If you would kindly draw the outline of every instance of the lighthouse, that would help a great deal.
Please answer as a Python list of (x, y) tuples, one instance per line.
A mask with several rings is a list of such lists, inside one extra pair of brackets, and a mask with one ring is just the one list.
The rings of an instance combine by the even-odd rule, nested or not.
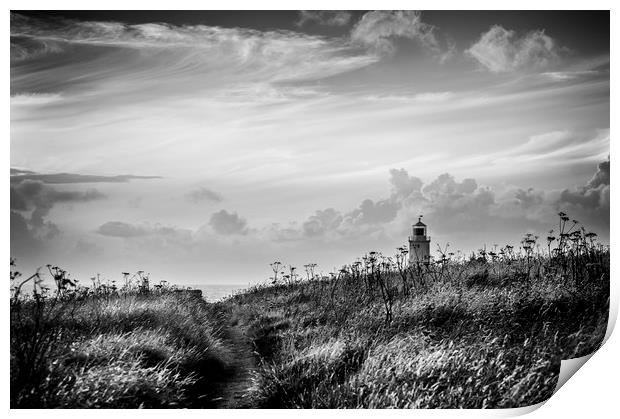
[(430, 263), (430, 238), (427, 234), (427, 227), (421, 220), (422, 216), (420, 216), (418, 222), (413, 225), (412, 231), (413, 235), (409, 237), (409, 264), (413, 265), (417, 263)]

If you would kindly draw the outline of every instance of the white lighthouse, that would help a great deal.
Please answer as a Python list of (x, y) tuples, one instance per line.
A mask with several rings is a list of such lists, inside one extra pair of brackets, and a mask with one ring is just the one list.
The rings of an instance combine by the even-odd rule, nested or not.
[(418, 222), (413, 225), (412, 234), (409, 238), (409, 264), (413, 265), (417, 263), (428, 263), (430, 260), (430, 238), (427, 234), (427, 226), (423, 223), (421, 221), (422, 216), (420, 216)]

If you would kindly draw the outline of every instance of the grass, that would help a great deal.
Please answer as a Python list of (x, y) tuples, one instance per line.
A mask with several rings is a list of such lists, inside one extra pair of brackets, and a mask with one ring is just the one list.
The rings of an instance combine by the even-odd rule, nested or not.
[(604, 288), (588, 296), (571, 294), (561, 288), (532, 286), (526, 293), (517, 286), (482, 289), (459, 289), (450, 285), (439, 284), (420, 294), (396, 302), (392, 323), (385, 325), (380, 302), (355, 304), (355, 287), (343, 284), (335, 305), (347, 306), (346, 313), (338, 312), (313, 298), (299, 298), (312, 293), (310, 284), (286, 285), (277, 291), (272, 287), (239, 295), (219, 304), (221, 310), (226, 310), (237, 322), (247, 326), (253, 336), (260, 363), (252, 396), (256, 407), (283, 408), (455, 408), (514, 407), (535, 404), (550, 397), (555, 387), (561, 360), (590, 354), (600, 345), (606, 329), (608, 300)]
[[(227, 384), (241, 376), (251, 376), (248, 384), (233, 387), (244, 389), (242, 406), (262, 408), (505, 408), (532, 405), (550, 398), (555, 388), (561, 360), (590, 354), (601, 345), (607, 326), (609, 306), (609, 248), (597, 244), (593, 234), (566, 227), (567, 216), (561, 214), (559, 238), (550, 235), (541, 251), (535, 236), (526, 235), (518, 249), (509, 246), (464, 257), (442, 251), (437, 259), (408, 267), (402, 263), (405, 250), (399, 247), (394, 259), (372, 252), (324, 278), (314, 274), (315, 263), (306, 265), (307, 276), (303, 281), (292, 266), (285, 275), (280, 262), (273, 263), (274, 275), (269, 285), (258, 285), (218, 303), (208, 304), (196, 295), (165, 286), (149, 287), (148, 279), (137, 273), (139, 285), (132, 286), (127, 274), (122, 290), (110, 284), (87, 288), (68, 282), (64, 271), (50, 267), (59, 289), (53, 294), (43, 288), (36, 275), (19, 284), (20, 276), (12, 271), (14, 286), (11, 302), (11, 407), (217, 407), (222, 396), (237, 397)], [(246, 374), (238, 375), (239, 357), (252, 357), (250, 350), (240, 343), (240, 335), (250, 343), (255, 363), (243, 362)], [(35, 292), (27, 295), (22, 288), (33, 283)]]
[(60, 294), (13, 298), (11, 318), (11, 407), (46, 408), (64, 407), (79, 408), (101, 408), (212, 407), (217, 385), (231, 375), (229, 350), (218, 336), (215, 320), (209, 317), (204, 300), (194, 294), (167, 289), (156, 292), (129, 290), (121, 292), (90, 293), (68, 292)]
[(493, 252), (482, 251), (468, 258), (456, 258), (444, 253), (438, 260), (401, 270), (391, 259), (374, 252), (325, 278), (314, 276), (300, 282), (287, 275), (269, 285), (258, 286), (217, 304), (217, 308), (230, 323), (246, 329), (253, 340), (259, 364), (250, 396), (255, 407), (274, 408), (506, 408), (532, 405), (548, 399), (555, 389), (561, 360), (590, 354), (601, 345), (607, 326), (609, 298), (609, 249), (594, 243), (590, 234), (582, 232), (560, 239), (553, 250), (538, 251), (534, 245), (537, 238), (527, 235), (519, 250), (509, 247)]

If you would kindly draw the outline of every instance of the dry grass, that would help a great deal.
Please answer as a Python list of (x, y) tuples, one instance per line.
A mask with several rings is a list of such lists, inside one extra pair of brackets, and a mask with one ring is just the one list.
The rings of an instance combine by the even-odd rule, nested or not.
[(41, 311), (37, 311), (37, 302), (31, 299), (23, 299), (19, 313), (13, 309), (11, 327), (11, 407), (122, 408), (151, 407), (210, 407), (218, 384), (230, 374), (229, 367), (228, 350), (214, 329), (215, 320), (209, 317), (205, 301), (182, 292), (169, 291), (156, 293), (130, 292), (81, 296), (67, 293), (63, 297), (47, 296), (41, 304)]
[(598, 246), (587, 253), (553, 257), (525, 254), (474, 262), (459, 260), (428, 268), (427, 278), (410, 278), (410, 291), (407, 296), (400, 287), (401, 277), (389, 269), (382, 272), (383, 287), (393, 295), (391, 313), (387, 322), (385, 303), (378, 285), (372, 288), (373, 277), (361, 277), (349, 268), (327, 280), (321, 278), (256, 287), (216, 305), (217, 310), (234, 323), (248, 330), (254, 341), (260, 365), (251, 396), (255, 407), (284, 408), (505, 408), (532, 405), (550, 397), (556, 385), (561, 360), (589, 354), (599, 348), (606, 330), (609, 299), (609, 251)]

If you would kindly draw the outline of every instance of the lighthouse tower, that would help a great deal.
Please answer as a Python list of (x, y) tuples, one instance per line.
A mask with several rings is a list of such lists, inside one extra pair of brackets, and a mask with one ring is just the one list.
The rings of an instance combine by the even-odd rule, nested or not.
[(423, 223), (421, 221), (422, 216), (420, 216), (418, 222), (413, 225), (413, 235), (409, 237), (409, 264), (413, 265), (417, 263), (428, 263), (430, 260), (430, 237), (427, 236), (427, 226)]

